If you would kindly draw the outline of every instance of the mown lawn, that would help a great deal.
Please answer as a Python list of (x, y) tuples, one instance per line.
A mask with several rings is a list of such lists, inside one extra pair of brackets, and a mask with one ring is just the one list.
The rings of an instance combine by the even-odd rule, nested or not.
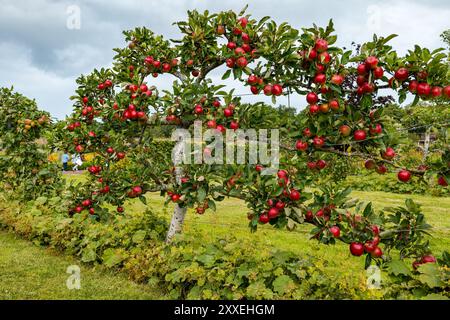
[[(79, 299), (135, 299), (162, 298), (150, 288), (131, 283), (122, 276), (88, 268), (81, 269), (84, 276), (82, 291), (68, 291), (64, 285), (68, 275), (64, 272), (68, 265), (75, 263), (72, 258), (57, 255), (53, 252), (41, 248), (37, 248), (27, 242), (15, 239), (10, 235), (0, 233), (0, 298)], [(207, 243), (228, 234), (232, 234), (239, 239), (249, 239), (255, 243), (261, 243), (297, 253), (299, 256), (312, 255), (320, 268), (335, 278), (354, 278), (355, 282), (365, 276), (363, 259), (351, 256), (346, 245), (325, 246), (309, 239), (310, 226), (302, 225), (292, 232), (275, 229), (269, 226), (263, 226), (253, 235), (247, 227), (246, 208), (244, 202), (236, 199), (227, 199), (219, 205), (216, 213), (208, 211), (203, 217), (189, 211), (183, 232), (194, 234), (199, 230), (205, 231), (204, 242)], [(437, 253), (450, 249), (450, 198), (439, 198), (416, 195), (403, 195), (380, 192), (369, 192), (353, 191), (352, 196), (364, 201), (371, 201), (376, 209), (391, 206), (404, 205), (405, 198), (410, 198), (422, 205), (423, 211), (429, 223), (436, 228), (432, 231), (431, 247)], [(157, 194), (148, 194), (147, 198), (149, 207), (165, 215), (169, 221), (171, 215), (172, 205), (164, 207), (164, 199)], [(142, 203), (134, 200), (125, 205), (126, 215), (146, 209)], [(66, 179), (79, 181), (84, 179), (84, 175), (69, 175)]]
[[(107, 271), (101, 268), (93, 268), (84, 266), (73, 258), (55, 252), (48, 249), (37, 247), (30, 242), (18, 238), (11, 234), (0, 231), (0, 299), (110, 299), (160, 299), (158, 292), (149, 286), (137, 284), (126, 279), (124, 275)], [(70, 265), (78, 265), (81, 269), (81, 286), (79, 290), (69, 290), (66, 285), (66, 280), (71, 275), (65, 272)]]
[[(233, 199), (227, 199), (218, 205), (216, 214), (208, 210), (202, 217), (190, 211), (187, 217), (184, 232), (189, 233), (195, 233), (197, 228), (207, 231), (210, 239), (205, 239), (206, 242), (230, 233), (239, 238), (249, 238), (256, 242), (263, 243), (283, 249), (292, 251), (301, 255), (309, 254), (321, 259), (327, 271), (335, 275), (349, 273), (353, 273), (360, 276), (364, 276), (364, 260), (350, 255), (347, 245), (341, 243), (328, 246), (320, 244), (313, 240), (309, 240), (311, 225), (302, 225), (293, 231), (275, 229), (268, 225), (262, 226), (256, 233), (252, 234), (247, 227), (248, 223), (244, 201)], [(439, 253), (450, 248), (450, 198), (438, 198), (414, 195), (403, 195), (380, 192), (367, 192), (353, 191), (352, 196), (364, 201), (371, 201), (376, 209), (380, 209), (384, 207), (403, 205), (406, 198), (411, 198), (422, 206), (423, 211), (429, 224), (436, 228), (430, 232), (433, 236), (431, 243), (432, 250)], [(148, 198), (148, 203), (154, 210), (165, 212), (169, 220), (172, 207), (163, 208), (163, 199), (157, 194), (150, 194)], [(144, 205), (139, 202), (134, 202), (125, 207), (128, 212), (144, 210)]]

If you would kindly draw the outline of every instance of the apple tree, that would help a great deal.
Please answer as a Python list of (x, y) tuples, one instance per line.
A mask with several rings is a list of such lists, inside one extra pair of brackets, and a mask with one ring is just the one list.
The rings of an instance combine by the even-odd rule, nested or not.
[[(96, 154), (95, 163), (89, 168), (90, 179), (83, 187), (76, 190), (69, 214), (83, 214), (90, 219), (104, 221), (124, 212), (123, 203), (130, 198), (138, 198), (146, 204), (145, 193), (157, 191), (175, 206), (167, 238), (168, 243), (180, 231), (188, 208), (194, 208), (197, 215), (215, 209), (217, 204), (227, 196), (244, 200), (249, 210), (248, 216), (250, 229), (256, 232), (258, 225), (268, 223), (276, 227), (293, 229), (298, 222), (312, 224), (312, 237), (323, 243), (334, 243), (338, 240), (349, 244), (351, 253), (356, 256), (366, 255), (366, 262), (387, 260), (390, 249), (399, 249), (402, 257), (430, 258), (425, 233), (428, 227), (417, 205), (408, 200), (405, 208), (398, 208), (391, 212), (376, 213), (372, 206), (350, 198), (350, 190), (339, 190), (333, 185), (319, 185), (320, 176), (333, 174), (333, 158), (360, 158), (366, 160), (365, 167), (382, 174), (390, 170), (397, 170), (399, 183), (408, 183), (412, 176), (423, 177), (424, 171), (400, 167), (396, 162), (396, 147), (389, 131), (383, 127), (383, 112), (387, 99), (383, 92), (397, 93), (400, 103), (413, 94), (414, 103), (424, 100), (438, 101), (448, 106), (450, 95), (447, 57), (442, 48), (433, 51), (417, 46), (404, 56), (399, 56), (388, 43), (395, 35), (384, 37), (375, 36), (355, 53), (337, 46), (332, 21), (325, 27), (314, 26), (298, 30), (286, 23), (278, 24), (269, 17), (255, 20), (243, 10), (240, 14), (230, 11), (216, 13), (189, 11), (187, 20), (175, 23), (182, 36), (177, 40), (166, 40), (145, 27), (123, 32), (128, 46), (116, 49), (112, 68), (97, 70), (77, 80), (78, 88), (74, 97), (74, 112), (66, 121), (64, 145), (73, 152), (92, 152)], [(255, 123), (265, 123), (257, 104), (244, 104), (234, 90), (212, 80), (220, 73), (222, 79), (234, 79), (236, 88), (241, 86), (256, 96), (263, 94), (272, 97), (274, 104), (278, 96), (299, 94), (305, 98), (304, 110), (280, 123), (280, 169), (274, 174), (264, 174), (266, 168), (261, 163), (238, 164), (181, 164), (179, 160), (196, 156), (184, 150), (182, 138), (173, 147), (173, 159), (163, 151), (152, 134), (152, 128), (165, 127), (193, 130), (194, 121), (201, 121), (204, 128), (227, 134)], [(431, 170), (434, 175), (449, 177), (449, 154), (447, 150)], [(173, 83), (170, 90), (158, 90), (151, 79), (159, 76), (172, 77)], [(206, 158), (217, 151), (206, 146), (201, 153)], [(114, 204), (116, 213), (108, 210), (103, 203)], [(310, 186), (318, 187), (320, 191), (308, 192)]]
[(34, 199), (40, 195), (47, 193), (59, 188), (61, 180), (57, 167), (49, 163), (47, 158), (48, 154), (45, 146), (46, 142), (43, 138), (44, 131), (49, 129), (51, 125), (50, 113), (38, 110), (36, 102), (8, 88), (0, 88), (0, 179), (3, 183), (3, 187), (26, 199)]

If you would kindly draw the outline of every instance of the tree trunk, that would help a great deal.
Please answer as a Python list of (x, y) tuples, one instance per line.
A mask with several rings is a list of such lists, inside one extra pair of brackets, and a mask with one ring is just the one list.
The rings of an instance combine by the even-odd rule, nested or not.
[(425, 133), (424, 148), (423, 159), (424, 161), (427, 157), (429, 152), (430, 140), (431, 137), (429, 127)]
[[(177, 203), (175, 206), (171, 221), (168, 232), (166, 238), (166, 243), (170, 243), (173, 239), (176, 234), (181, 232), (187, 210), (187, 208), (180, 207)], [(183, 169), (181, 165), (184, 154), (184, 142), (182, 137), (179, 138), (175, 146), (173, 151), (172, 158), (176, 167), (175, 166), (176, 183), (181, 185), (181, 179), (183, 175)]]

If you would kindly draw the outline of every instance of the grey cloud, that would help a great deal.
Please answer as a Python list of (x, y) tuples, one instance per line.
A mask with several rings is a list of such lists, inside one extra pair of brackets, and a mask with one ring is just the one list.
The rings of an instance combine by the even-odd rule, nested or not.
[[(348, 45), (351, 41), (362, 42), (370, 38), (374, 31), (384, 34), (391, 33), (399, 33), (399, 38), (393, 41), (394, 47), (403, 53), (415, 43), (433, 48), (442, 46), (438, 35), (444, 30), (449, 28), (450, 6), (447, 1), (429, 1), (425, 4), (421, 1), (342, 1), (250, 0), (246, 1), (228, 0), (191, 1), (181, 0), (166, 1), (138, 0), (119, 1), (105, 0), (65, 0), (61, 1), (45, 0), (26, 0), (20, 1), (0, 0), (0, 86), (8, 86), (13, 84), (24, 93), (36, 98), (39, 104), (60, 118), (69, 113), (71, 108), (68, 98), (73, 93), (76, 77), (97, 67), (111, 65), (113, 54), (112, 48), (124, 46), (122, 30), (142, 26), (146, 26), (167, 38), (176, 37), (179, 31), (171, 23), (186, 18), (186, 11), (195, 9), (215, 11), (232, 9), (236, 11), (242, 9), (247, 1), (249, 5), (248, 12), (258, 19), (269, 14), (278, 22), (286, 21), (298, 28), (309, 26), (313, 23), (324, 26), (330, 18), (334, 19), (340, 45)], [(67, 6), (78, 5), (81, 11), (81, 30), (69, 30), (66, 26)], [(379, 27), (374, 29), (368, 24), (369, 14), (369, 6), (379, 9), (381, 13)], [(164, 76), (155, 81), (164, 87), (171, 83)], [(303, 99), (293, 98), (293, 102), (303, 109)]]

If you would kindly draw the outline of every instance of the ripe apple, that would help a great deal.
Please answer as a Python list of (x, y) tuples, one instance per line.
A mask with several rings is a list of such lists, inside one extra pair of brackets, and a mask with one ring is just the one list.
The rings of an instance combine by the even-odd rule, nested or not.
[(223, 125), (219, 124), (218, 126), (217, 124), (216, 130), (222, 133), (226, 132), (226, 129)]
[(327, 165), (326, 161), (322, 159), (321, 159), (316, 162), (316, 166), (321, 170), (325, 168)]
[(377, 79), (381, 79), (383, 76), (384, 71), (383, 70), (381, 67), (376, 67), (374, 70), (374, 78)]
[(448, 183), (445, 177), (443, 176), (439, 176), (438, 179), (438, 183), (440, 186), (447, 187), (448, 185)]
[(379, 165), (376, 169), (377, 173), (381, 174), (385, 174), (387, 172), (387, 168), (383, 165)]
[(417, 81), (413, 80), (409, 82), (408, 88), (411, 93), (415, 93), (417, 89), (418, 83)]
[(217, 127), (216, 121), (214, 120), (209, 120), (207, 123), (207, 127), (212, 129)]
[(239, 127), (239, 123), (235, 121), (231, 121), (230, 124), (230, 129), (235, 130), (237, 130)]
[(200, 104), (196, 104), (198, 105), (195, 105), (194, 109), (194, 113), (198, 115), (202, 114), (203, 112), (203, 108)]
[(226, 59), (226, 66), (229, 68), (233, 68), (235, 64), (235, 60), (231, 58), (227, 58), (229, 59)]
[(450, 85), (443, 88), (443, 95), (448, 99), (450, 99)]
[(318, 84), (322, 84), (326, 82), (326, 75), (322, 73), (318, 73), (320, 74), (316, 74), (313, 81), (314, 81), (314, 83)]
[(395, 156), (396, 154), (393, 148), (389, 147), (388, 147), (382, 155), (382, 158), (388, 160), (392, 160)]
[(112, 147), (108, 147), (106, 151), (109, 155), (110, 154), (114, 153), (114, 149)]
[(277, 84), (273, 85), (272, 88), (271, 93), (276, 96), (278, 96), (282, 94), (283, 89), (281, 85)]
[(366, 139), (366, 132), (363, 130), (359, 129), (354, 132), (354, 139), (357, 141), (362, 141)]
[(243, 55), (245, 54), (245, 50), (241, 47), (237, 47), (234, 51), (235, 55), (238, 56)]
[(242, 17), (238, 20), (242, 28), (245, 28), (246, 27), (248, 23), (248, 19), (246, 17)]
[(298, 140), (296, 143), (296, 149), (300, 151), (306, 151), (308, 148), (308, 143), (301, 140)]
[(303, 135), (307, 137), (310, 137), (312, 134), (309, 128), (305, 128), (302, 132)]
[(333, 236), (333, 237), (338, 238), (340, 237), (340, 228), (337, 226), (333, 226), (329, 228), (329, 230)]
[(403, 81), (407, 79), (409, 75), (409, 73), (407, 69), (405, 68), (400, 68), (395, 72), (394, 77), (399, 81)]
[(263, 91), (266, 96), (268, 96), (272, 95), (272, 85), (267, 84), (267, 85), (264, 86)]
[(247, 66), (248, 62), (246, 58), (241, 56), (237, 59), (236, 64), (241, 68), (245, 68)]
[(323, 113), (328, 113), (329, 111), (329, 105), (326, 103), (322, 104), (319, 105), (319, 110)]
[(263, 224), (264, 224), (268, 223), (270, 219), (269, 219), (268, 215), (264, 213), (265, 214), (261, 214), (259, 217), (259, 222)]
[(436, 258), (432, 255), (426, 255), (422, 257), (420, 261), (422, 262), (420, 263), (434, 263), (436, 262)]
[(259, 90), (260, 91), (258, 87), (254, 86), (250, 86), (252, 87), (250, 88), (252, 93), (256, 95), (257, 94), (259, 94)]
[(269, 219), (273, 219), (277, 217), (279, 214), (279, 209), (278, 209), (274, 207), (273, 207), (269, 209), (268, 214)]
[(258, 81), (258, 77), (254, 75), (250, 75), (247, 80), (247, 83), (251, 85), (256, 84)]
[(277, 173), (278, 178), (282, 179), (283, 178), (287, 178), (288, 175), (286, 171), (284, 170), (279, 170)]
[(262, 165), (258, 164), (255, 166), (255, 170), (258, 172), (261, 172), (264, 168)]
[(310, 114), (317, 114), (320, 110), (319, 106), (317, 104), (313, 104), (309, 106), (309, 110)]
[(310, 210), (308, 210), (305, 214), (305, 218), (307, 221), (311, 221), (313, 219), (314, 215), (312, 211)]
[(171, 196), (171, 200), (174, 202), (178, 202), (180, 199), (182, 197), (178, 194), (174, 194)]
[(318, 101), (318, 97), (316, 93), (312, 92), (311, 92), (307, 94), (306, 99), (309, 104), (316, 104)]
[(314, 48), (319, 52), (323, 52), (327, 50), (328, 48), (328, 42), (324, 39), (323, 39), (320, 38), (315, 41), (315, 45)]
[(315, 147), (322, 147), (324, 145), (325, 141), (326, 140), (322, 137), (316, 136), (313, 138), (313, 143)]
[(382, 250), (378, 247), (375, 247), (372, 253), (371, 254), (372, 257), (375, 258), (380, 258), (383, 254)]
[(365, 64), (368, 69), (375, 69), (377, 66), (379, 61), (377, 57), (373, 56), (366, 57)]
[(300, 192), (294, 189), (292, 191), (291, 189), (290, 196), (289, 194), (290, 199), (294, 201), (298, 201), (299, 200), (301, 196)]
[(331, 59), (331, 57), (328, 52), (325, 51), (319, 54), (319, 60), (322, 64), (326, 64), (330, 63)]
[(431, 92), (431, 87), (426, 83), (419, 83), (417, 86), (417, 94), (422, 96), (426, 96), (430, 94)]
[(330, 82), (336, 85), (340, 86), (344, 81), (344, 77), (342, 75), (338, 74), (334, 74), (331, 78)]
[(436, 98), (441, 96), (442, 92), (442, 88), (437, 86), (431, 88), (431, 95)]
[(225, 108), (223, 112), (225, 117), (229, 117), (233, 116), (233, 112), (234, 113), (232, 109), (228, 108)]
[(357, 85), (361, 87), (362, 86), (367, 82), (367, 80), (365, 76), (363, 75), (359, 75), (358, 77), (357, 75), (356, 81)]
[(371, 170), (375, 168), (376, 166), (376, 164), (374, 160), (370, 159), (368, 160), (366, 160), (364, 165), (366, 169)]
[(312, 60), (316, 59), (318, 54), (316, 50), (312, 49), (311, 49), (308, 55), (308, 59), (311, 60)]
[(328, 104), (330, 108), (334, 111), (338, 111), (339, 109), (339, 104), (338, 100), (334, 99), (332, 100), (330, 100)]
[(363, 76), (367, 74), (367, 72), (366, 65), (364, 64), (359, 64), (357, 67), (357, 72), (358, 74)]
[(411, 173), (408, 171), (404, 169), (400, 171), (399, 170), (397, 177), (398, 175), (398, 179), (403, 182), (407, 182), (409, 181), (411, 177)]
[(350, 134), (352, 130), (351, 129), (348, 125), (344, 124), (343, 125), (339, 127), (339, 131), (343, 137), (348, 137)]
[(118, 206), (116, 210), (117, 210), (118, 213), (123, 213), (124, 212), (124, 208), (120, 206)]
[(352, 242), (350, 245), (350, 251), (352, 255), (357, 256), (361, 256), (364, 252), (364, 248), (362, 243), (356, 242)]
[(316, 162), (308, 162), (307, 165), (308, 169), (312, 170), (316, 168), (317, 165)]
[(381, 134), (382, 132), (382, 128), (381, 124), (377, 123), (374, 128), (373, 126), (372, 128), (372, 125), (369, 129), (370, 134), (372, 135)]
[(380, 230), (378, 226), (379, 225), (374, 225), (371, 227), (373, 234), (374, 232), (374, 235), (378, 236), (380, 232)]
[(92, 201), (89, 199), (87, 199), (83, 201), (82, 204), (84, 207), (90, 207), (92, 205)]

